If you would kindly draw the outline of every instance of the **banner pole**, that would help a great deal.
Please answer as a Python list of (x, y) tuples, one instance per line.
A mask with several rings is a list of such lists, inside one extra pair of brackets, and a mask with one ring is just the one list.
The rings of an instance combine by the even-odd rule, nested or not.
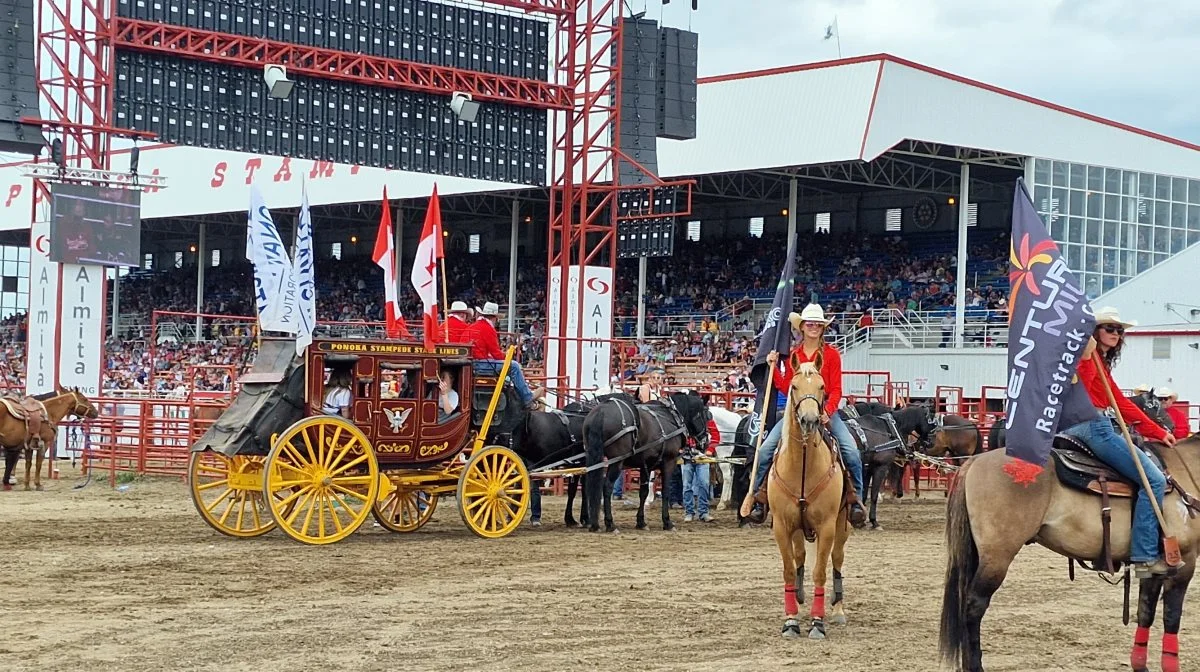
[[(449, 307), (448, 297), (448, 293), (446, 278), (445, 264), (444, 257), (438, 260), (441, 272), (442, 286), (442, 305)], [(448, 319), (444, 321), (444, 332), (445, 342), (449, 343)], [(442, 307), (438, 305), (438, 312), (442, 313)]]
[(750, 487), (741, 505), (739, 512), (742, 518), (749, 516), (753, 507), (757, 486), (758, 456), (766, 433), (765, 428), (767, 406), (773, 395), (773, 378), (777, 360), (768, 367), (768, 373), (765, 384), (764, 400), (759, 410), (760, 430), (757, 436), (753, 462), (751, 464), (751, 476)]

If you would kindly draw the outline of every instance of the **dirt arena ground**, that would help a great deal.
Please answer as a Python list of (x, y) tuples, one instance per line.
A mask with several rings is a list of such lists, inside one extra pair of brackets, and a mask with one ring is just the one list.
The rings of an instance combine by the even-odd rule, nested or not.
[[(854, 534), (845, 567), (850, 625), (832, 629), (826, 642), (783, 640), (780, 563), (768, 529), (737, 529), (730, 511), (714, 524), (691, 523), (674, 533), (634, 531), (632, 508), (619, 511), (620, 535), (593, 535), (561, 526), (563, 500), (548, 498), (543, 529), (523, 528), (504, 540), (484, 541), (468, 533), (449, 501), (426, 529), (402, 538), (367, 523), (359, 533), (332, 547), (305, 547), (276, 532), (256, 540), (229, 539), (208, 528), (194, 511), (183, 482), (137, 480), (121, 493), (95, 481), (76, 491), (76, 476), (68, 472), (44, 492), (0, 492), (1, 552), (6, 567), (0, 580), (0, 611), (6, 636), (0, 642), (0, 670), (157, 672), (163, 670), (263, 671), (392, 670), (774, 670), (802, 664), (849, 671), (937, 670), (936, 637), (944, 559), (941, 496), (882, 506), (880, 517), (887, 531)], [(1131, 629), (1120, 624), (1121, 593), (1088, 574), (1068, 584), (1065, 561), (1039, 548), (1029, 548), (1018, 559), (984, 623), (988, 670), (1126, 670)], [(1186, 667), (1191, 648), (1186, 619), (1181, 646)], [(1158, 630), (1152, 638), (1152, 660), (1157, 661)]]

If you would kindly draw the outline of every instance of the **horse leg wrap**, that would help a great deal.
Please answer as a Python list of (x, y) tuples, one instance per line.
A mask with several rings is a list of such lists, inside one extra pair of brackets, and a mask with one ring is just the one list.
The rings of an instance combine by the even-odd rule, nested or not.
[(834, 592), (832, 604), (836, 605), (842, 602), (844, 597), (843, 590), (843, 578), (841, 572), (837, 570), (834, 570), (833, 575), (833, 590)]
[(1135, 635), (1130, 659), (1131, 667), (1135, 672), (1138, 672), (1147, 669), (1148, 655), (1147, 649), (1149, 637), (1149, 627), (1138, 626), (1135, 631)]
[(1179, 672), (1178, 643), (1178, 637), (1177, 633), (1164, 633), (1162, 641), (1162, 654), (1161, 665), (1163, 672)]
[(825, 615), (825, 590), (823, 586), (818, 586), (814, 588), (814, 598), (810, 614), (813, 619), (823, 619)]
[(785, 584), (784, 589), (785, 615), (790, 616), (795, 616), (798, 612), (798, 604), (796, 598), (796, 589), (794, 585)]

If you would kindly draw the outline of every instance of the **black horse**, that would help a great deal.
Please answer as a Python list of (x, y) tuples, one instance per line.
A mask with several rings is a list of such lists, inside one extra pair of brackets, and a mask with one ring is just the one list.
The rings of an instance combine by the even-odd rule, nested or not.
[[(701, 396), (694, 392), (674, 393), (660, 400), (646, 404), (634, 404), (622, 399), (606, 399), (590, 412), (584, 422), (586, 461), (589, 471), (586, 478), (586, 500), (591, 532), (598, 531), (600, 502), (603, 494), (605, 531), (614, 532), (611, 503), (613, 485), (626, 466), (639, 468), (641, 477), (639, 490), (640, 500), (637, 516), (637, 529), (645, 529), (645, 503), (649, 490), (649, 473), (653, 468), (660, 471), (665, 490), (671, 481), (679, 455), (686, 444), (692, 441), (703, 447), (708, 445), (707, 424), (711, 416)], [(662, 497), (662, 518), (665, 531), (674, 528), (669, 515), (669, 496)], [(607, 470), (600, 466), (608, 461)]]
[[(635, 403), (635, 397), (626, 393), (612, 393), (590, 399), (568, 403), (560, 410), (526, 412), (525, 417), (512, 431), (512, 449), (524, 459), (531, 470), (555, 464), (561, 467), (580, 466), (584, 463), (583, 424), (588, 413), (605, 399), (622, 399), (631, 404)], [(567, 500), (564, 522), (567, 527), (574, 527), (578, 525), (573, 515), (574, 501), (582, 481), (578, 475), (567, 478)], [(587, 509), (581, 498), (580, 522), (586, 525), (589, 521)], [(582, 497), (586, 498), (586, 486)]]
[(740, 458), (744, 461), (740, 464), (735, 463), (732, 468), (732, 483), (728, 486), (732, 488), (730, 503), (732, 508), (736, 511), (739, 527), (743, 527), (751, 523), (749, 519), (741, 516), (738, 505), (743, 501), (749, 491), (755, 447), (755, 438), (750, 429), (753, 416), (747, 415), (740, 420), (735, 431), (733, 443), (734, 447), (731, 453), (730, 458)]
[[(914, 404), (899, 410), (888, 410), (878, 414), (860, 414), (855, 419), (843, 409), (839, 413), (849, 426), (862, 455), (864, 497), (869, 500), (869, 519), (872, 529), (880, 529), (877, 519), (877, 507), (880, 490), (888, 474), (894, 470), (898, 459), (908, 455), (907, 440), (913, 432), (917, 433), (919, 442), (928, 442), (932, 427), (927, 406)], [(892, 423), (886, 418), (888, 414), (892, 417)], [(900, 469), (900, 479), (904, 472)]]

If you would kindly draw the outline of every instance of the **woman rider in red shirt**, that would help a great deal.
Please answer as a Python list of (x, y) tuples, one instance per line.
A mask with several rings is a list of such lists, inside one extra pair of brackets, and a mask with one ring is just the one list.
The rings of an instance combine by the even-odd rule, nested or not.
[[(1080, 362), (1077, 371), (1078, 382), (1087, 392), (1094, 406), (1103, 411), (1109, 410), (1110, 404), (1106, 385), (1115, 392), (1119, 390), (1112, 378), (1111, 369), (1119, 359), (1124, 343), (1124, 330), (1135, 323), (1122, 321), (1116, 308), (1106, 307), (1096, 312), (1096, 325), (1093, 336), (1102, 366), (1097, 366), (1095, 358), (1089, 355)], [(1093, 420), (1075, 425), (1064, 432), (1087, 443), (1095, 455), (1134, 483), (1140, 485), (1141, 480), (1129, 449), (1123, 437), (1117, 433), (1109, 416), (1102, 414)], [(1144, 488), (1139, 487), (1138, 501), (1135, 506), (1130, 559), (1140, 579), (1155, 574), (1165, 574), (1168, 568), (1159, 551), (1159, 525)], [(1176, 438), (1155, 423), (1123, 395), (1115, 394), (1118, 411), (1124, 420), (1146, 438), (1174, 446)], [(1139, 449), (1137, 455), (1152, 491), (1161, 509), (1166, 485), (1164, 473)]]

